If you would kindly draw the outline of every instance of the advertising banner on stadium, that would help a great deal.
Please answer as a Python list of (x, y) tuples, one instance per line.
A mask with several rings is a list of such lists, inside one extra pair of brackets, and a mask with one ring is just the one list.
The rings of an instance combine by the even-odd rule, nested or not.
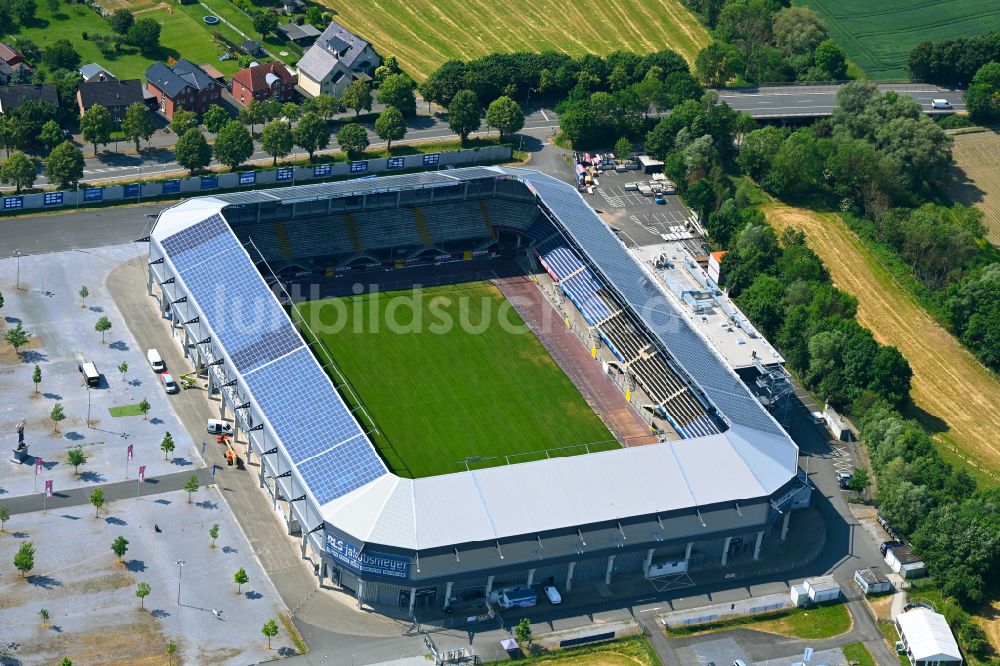
[(4, 197), (3, 202), (3, 209), (23, 209), (23, 204), (24, 200), (22, 196), (14, 196), (12, 197)]
[(84, 188), (84, 196), (83, 198), (85, 202), (92, 202), (101, 201), (103, 198), (103, 188), (99, 187), (94, 188)]
[(243, 172), (239, 174), (239, 185), (251, 185), (256, 183), (256, 172)]
[(431, 154), (426, 154), (422, 156), (422, 166), (431, 166), (438, 165), (440, 161), (440, 153), (433, 153)]
[(63, 203), (64, 192), (50, 192), (44, 194), (43, 206), (62, 205)]
[(141, 194), (141, 184), (128, 184), (124, 186), (123, 195), (124, 198), (128, 198), (139, 197)]
[(214, 176), (201, 176), (201, 190), (218, 189), (218, 177), (213, 175)]
[(276, 181), (280, 182), (292, 180), (294, 176), (294, 168), (288, 167), (276, 169)]
[(331, 175), (332, 170), (332, 166), (328, 164), (324, 165), (314, 166), (313, 171), (313, 177), (323, 177)]
[(163, 194), (172, 194), (180, 192), (181, 185), (181, 181), (178, 179), (171, 180), (165, 181), (162, 184), (162, 190)]
[(350, 173), (362, 173), (368, 171), (368, 161), (355, 161), (350, 163)]
[(351, 568), (361, 572), (396, 578), (408, 578), (408, 571), (410, 563), (410, 558), (373, 552), (366, 552), (349, 542), (327, 533), (326, 551), (333, 557)]
[(401, 169), (405, 167), (405, 157), (389, 157), (386, 162), (386, 170)]

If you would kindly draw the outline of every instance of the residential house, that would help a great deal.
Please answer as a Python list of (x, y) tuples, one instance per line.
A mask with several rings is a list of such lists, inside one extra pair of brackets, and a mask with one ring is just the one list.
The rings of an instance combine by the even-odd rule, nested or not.
[(305, 3), (301, 0), (283, 0), (283, 10), (286, 15), (292, 15), (298, 13), (303, 13), (305, 10)]
[(77, 101), (81, 116), (90, 108), (96, 104), (106, 107), (110, 113), (113, 122), (116, 128), (120, 126), (128, 106), (134, 103), (139, 103), (145, 105), (141, 81), (137, 79), (129, 80), (93, 80), (82, 83), (78, 86)]
[(84, 82), (114, 80), (116, 77), (111, 73), (100, 65), (96, 63), (91, 63), (78, 68)]
[(298, 25), (294, 23), (284, 23), (279, 25), (277, 29), (281, 36), (290, 41), (292, 41), (301, 46), (307, 46), (314, 43), (321, 33), (316, 27), (309, 24)]
[(0, 85), (8, 85), (16, 83), (19, 80), (29, 80), (33, 70), (23, 59), (21, 55), (9, 45), (5, 43), (0, 43)]
[(219, 102), (224, 86), (201, 66), (196, 65), (185, 59), (180, 59), (171, 67), (163, 63), (155, 63), (146, 70), (147, 88), (157, 99), (158, 107), (168, 118), (172, 118), (176, 109), (180, 108), (198, 113), (206, 111), (211, 105)]
[(35, 84), (0, 86), (0, 114), (12, 111), (26, 101), (37, 101), (48, 102), (55, 108), (59, 108), (59, 100), (55, 84), (48, 83), (44, 84)]
[(298, 62), (299, 86), (308, 94), (314, 97), (324, 93), (339, 96), (356, 79), (368, 80), (382, 60), (368, 42), (335, 22), (331, 23)]
[(265, 100), (272, 99), (283, 101), (292, 100), (295, 94), (294, 89), (298, 78), (293, 74), (279, 61), (249, 67), (235, 73), (232, 78), (232, 96), (241, 104), (246, 106), (251, 99)]
[(895, 623), (904, 650), (912, 666), (961, 666), (964, 661), (953, 634), (944, 616), (924, 606), (916, 606), (896, 616)]

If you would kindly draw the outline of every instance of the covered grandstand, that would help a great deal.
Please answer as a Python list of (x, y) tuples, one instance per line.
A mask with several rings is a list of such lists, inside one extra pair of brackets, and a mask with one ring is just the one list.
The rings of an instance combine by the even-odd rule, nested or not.
[[(230, 412), (252, 455), (261, 460), (260, 483), (281, 505), (291, 532), (301, 535), (303, 556), (312, 557), (321, 578), (332, 577), (361, 600), (372, 604), (440, 607), (485, 596), (500, 585), (551, 582), (569, 589), (578, 581), (649, 569), (656, 560), (684, 561), (685, 567), (718, 566), (743, 551), (757, 558), (766, 533), (784, 539), (790, 509), (808, 504), (808, 487), (797, 467), (796, 445), (571, 186), (535, 171), (500, 167), (479, 167), (195, 198), (162, 212), (151, 234), (149, 285), (195, 366), (206, 370), (212, 390), (221, 392), (220, 415)], [(505, 239), (531, 251), (682, 436), (681, 441), (413, 479), (394, 476), (258, 271), (256, 263), (313, 271), (400, 267), (424, 257), (466, 259)]]

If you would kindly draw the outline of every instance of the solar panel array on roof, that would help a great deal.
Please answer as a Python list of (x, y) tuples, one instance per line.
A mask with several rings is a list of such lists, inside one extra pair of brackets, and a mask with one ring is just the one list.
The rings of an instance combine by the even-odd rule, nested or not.
[(380, 459), (372, 453), (370, 445), (362, 436), (348, 441), (328, 451), (306, 460), (297, 465), (305, 483), (309, 486), (318, 502), (322, 504), (348, 493), (384, 475), (386, 470)]
[(296, 465), (317, 501), (323, 504), (388, 472), (360, 427), (262, 279), (250, 259), (221, 216), (214, 215), (159, 241), (198, 308), (211, 324), (217, 340), (242, 375), (251, 396)]
[(165, 239), (162, 244), (164, 249), (172, 259), (178, 258), (186, 252), (203, 244), (216, 237), (229, 234), (229, 228), (222, 216), (217, 214), (188, 227)]
[(750, 395), (740, 380), (712, 351), (705, 340), (698, 335), (670, 301), (648, 278), (636, 261), (575, 190), (549, 176), (536, 172), (517, 170), (543, 199), (546, 206), (557, 218), (573, 239), (593, 261), (606, 279), (639, 316), (677, 362), (701, 388), (722, 414), (732, 421), (757, 430), (787, 437), (754, 397)]

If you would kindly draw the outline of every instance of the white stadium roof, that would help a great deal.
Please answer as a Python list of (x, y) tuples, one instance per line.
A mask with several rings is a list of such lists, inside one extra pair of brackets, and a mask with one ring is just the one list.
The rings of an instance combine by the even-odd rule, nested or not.
[[(292, 470), (326, 522), (364, 541), (413, 551), (496, 539), (769, 496), (796, 477), (798, 448), (700, 333), (694, 329), (572, 186), (531, 170), (477, 167), (195, 198), (162, 211), (151, 234), (172, 274), (196, 307), (200, 321), (239, 379), (238, 392), (267, 421), (267, 442), (277, 442), (293, 465)], [(468, 180), (500, 177), (519, 180), (532, 190), (598, 270), (602, 281), (618, 292), (715, 407), (730, 427), (725, 432), (697, 438), (410, 480), (395, 476), (385, 466), (324, 371), (300, 337), (220, 213), (227, 205), (300, 201), (417, 187), (447, 187)]]

